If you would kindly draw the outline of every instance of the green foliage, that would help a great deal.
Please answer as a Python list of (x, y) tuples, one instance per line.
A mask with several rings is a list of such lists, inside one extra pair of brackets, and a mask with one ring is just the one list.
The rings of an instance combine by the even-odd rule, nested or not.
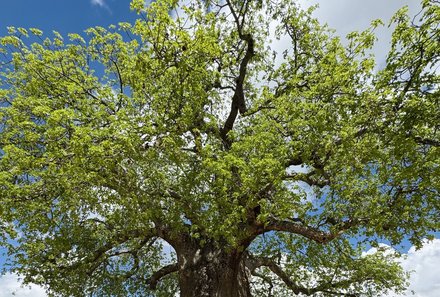
[[(427, 235), (439, 229), (440, 147), (439, 29), (440, 9), (436, 1), (423, 0), (423, 11), (414, 22), (403, 8), (391, 19), (395, 27), (385, 69), (375, 72), (375, 59), (368, 54), (375, 41), (373, 30), (382, 23), (375, 20), (369, 30), (348, 34), (347, 45), (311, 16), (314, 9), (304, 11), (288, 0), (274, 4), (252, 1), (215, 2), (209, 6), (202, 0), (185, 5), (173, 0), (158, 0), (146, 7), (143, 1), (132, 1), (131, 8), (142, 16), (135, 24), (122, 23), (108, 28), (88, 28), (86, 37), (74, 33), (65, 38), (56, 32), (46, 39), (39, 29), (8, 28), (9, 35), (0, 38), (1, 70), (0, 107), (0, 216), (2, 243), (9, 246), (12, 269), (25, 276), (24, 281), (47, 285), (52, 295), (73, 296), (146, 296), (152, 292), (147, 279), (170, 259), (163, 252), (161, 238), (170, 241), (185, 233), (201, 246), (212, 242), (226, 250), (246, 250), (257, 255), (280, 256), (287, 274), (320, 297), (340, 292), (378, 296), (388, 289), (403, 290), (405, 275), (389, 254), (362, 255), (362, 250), (386, 238), (396, 246), (406, 237), (419, 248)], [(278, 24), (276, 36), (288, 39), (292, 46), (283, 54), (273, 51), (267, 31), (271, 22)], [(154, 296), (174, 296), (177, 289), (175, 274), (160, 281)], [(275, 223), (292, 220), (308, 230), (301, 233)], [(316, 231), (328, 239), (314, 239), (307, 235)], [(283, 290), (292, 289), (288, 284), (279, 284), (280, 297)], [(277, 278), (267, 267), (259, 272)], [(297, 172), (292, 165), (301, 165), (305, 173)], [(237, 19), (232, 21), (231, 9), (237, 12)], [(27, 38), (40, 40), (31, 45)]]

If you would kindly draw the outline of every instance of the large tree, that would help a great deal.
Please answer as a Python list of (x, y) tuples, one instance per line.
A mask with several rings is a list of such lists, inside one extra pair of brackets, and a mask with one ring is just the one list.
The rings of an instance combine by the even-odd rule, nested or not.
[[(373, 32), (379, 21), (363, 32), (349, 34), (345, 42), (290, 0), (265, 1), (235, 0), (190, 1), (158, 0), (145, 7), (144, 0), (133, 0), (130, 6), (140, 14), (135, 24), (122, 23), (107, 29), (98, 27), (87, 30), (87, 39), (72, 33), (67, 40), (55, 32), (53, 38), (45, 38), (38, 29), (10, 28), (10, 34), (1, 38), (0, 218), (2, 242), (9, 250), (11, 269), (24, 276), (24, 281), (41, 284), (56, 296), (145, 296), (207, 296), (230, 297), (301, 295), (324, 296), (377, 296), (390, 289), (403, 290), (406, 276), (389, 252), (361, 253), (384, 240), (396, 245), (408, 239), (418, 248), (433, 231), (439, 230), (440, 148), (440, 77), (438, 73), (440, 54), (440, 10), (438, 0), (423, 0), (423, 9), (414, 19), (407, 16), (406, 8), (399, 10), (391, 21), (395, 29), (385, 67), (377, 71), (370, 53), (375, 40)], [(270, 38), (283, 38), (289, 45), (285, 52), (276, 52)], [(175, 254), (166, 254), (164, 244), (174, 247)]]

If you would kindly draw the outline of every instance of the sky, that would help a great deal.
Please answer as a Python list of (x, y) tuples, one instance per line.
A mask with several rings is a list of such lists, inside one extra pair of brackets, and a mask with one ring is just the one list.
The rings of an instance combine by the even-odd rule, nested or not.
[[(100, 25), (104, 27), (124, 21), (133, 22), (136, 18), (136, 14), (129, 9), (130, 0), (0, 0), (0, 36), (5, 35), (7, 26), (23, 27), (25, 28), (36, 27), (49, 34), (54, 29), (64, 35), (68, 33), (79, 33), (92, 26)], [(343, 36), (354, 30), (362, 30), (367, 28), (372, 20), (379, 18), (387, 22), (396, 10), (404, 5), (408, 5), (411, 13), (416, 14), (419, 10), (418, 0), (297, 0), (304, 7), (318, 3), (319, 7), (315, 12), (315, 16), (336, 30), (337, 34)], [(402, 266), (408, 271), (413, 271), (410, 281), (409, 291), (413, 290), (415, 295), (408, 294), (407, 296), (424, 297), (440, 297), (440, 264), (440, 239), (436, 239), (417, 251), (412, 247), (408, 246), (406, 256), (402, 261)], [(43, 289), (37, 286), (21, 287), (16, 275), (7, 274), (0, 277), (0, 297), (47, 297)], [(384, 62), (390, 38), (390, 30), (386, 27), (376, 30), (379, 41), (373, 51), (377, 59), (379, 69)], [(402, 297), (395, 295), (389, 295), (385, 297)], [(4, 260), (0, 257), (0, 266)], [(276, 46), (283, 47), (281, 43)]]

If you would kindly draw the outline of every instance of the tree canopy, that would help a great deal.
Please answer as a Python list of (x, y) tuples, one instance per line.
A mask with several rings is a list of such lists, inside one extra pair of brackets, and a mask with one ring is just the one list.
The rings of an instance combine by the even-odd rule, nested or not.
[[(237, 0), (186, 1), (158, 0), (146, 6), (144, 0), (133, 0), (130, 6), (140, 14), (135, 24), (123, 23), (107, 28), (88, 28), (86, 37), (78, 34), (45, 36), (39, 29), (9, 28), (9, 35), (0, 38), (0, 120), (0, 243), (8, 248), (12, 270), (24, 276), (24, 281), (44, 285), (53, 296), (176, 296), (273, 296), (309, 295), (314, 296), (380, 296), (388, 290), (404, 290), (405, 274), (388, 250), (365, 256), (365, 249), (386, 240), (395, 246), (408, 238), (417, 248), (439, 227), (440, 207), (440, 73), (440, 8), (437, 0), (423, 0), (423, 10), (412, 19), (402, 7), (390, 21), (395, 28), (385, 66), (378, 70), (370, 53), (375, 40), (374, 29), (382, 23), (375, 20), (367, 31), (350, 33), (344, 41), (312, 16), (313, 8), (304, 10), (290, 0), (263, 1)], [(290, 43), (286, 52), (277, 52), (270, 39), (282, 38)], [(175, 254), (165, 254), (163, 245), (173, 246)]]

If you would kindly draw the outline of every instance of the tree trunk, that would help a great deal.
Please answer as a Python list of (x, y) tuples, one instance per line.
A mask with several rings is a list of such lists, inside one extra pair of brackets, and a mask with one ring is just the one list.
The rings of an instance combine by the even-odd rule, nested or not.
[(205, 246), (200, 248), (186, 247), (177, 252), (179, 271), (180, 297), (251, 297), (249, 277), (242, 254), (236, 251), (228, 252), (205, 245)]

